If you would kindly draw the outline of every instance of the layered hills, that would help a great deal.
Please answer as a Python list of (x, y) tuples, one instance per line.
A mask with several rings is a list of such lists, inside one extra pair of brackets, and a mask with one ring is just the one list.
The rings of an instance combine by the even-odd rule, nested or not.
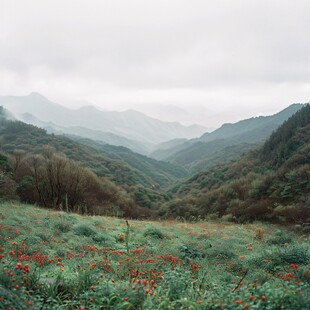
[(177, 186), (171, 192), (175, 198), (161, 210), (164, 216), (196, 216), (211, 215), (217, 217), (223, 217), (240, 221), (257, 220), (280, 220), (292, 222), (307, 222), (310, 218), (310, 106), (308, 103), (286, 121), (267, 139), (263, 145), (245, 154), (234, 161), (217, 165), (198, 173), (188, 180)]
[(7, 113), (2, 107), (2, 116), (0, 122), (0, 136), (2, 152), (12, 157), (14, 162), (18, 155), (26, 158), (31, 154), (38, 155), (43, 154), (46, 146), (51, 147), (57, 152), (65, 155), (68, 159), (73, 160), (92, 171), (99, 177), (105, 177), (119, 186), (125, 191), (132, 196), (136, 204), (153, 210), (159, 207), (157, 205), (165, 200), (164, 193), (164, 189), (169, 187), (178, 180), (188, 176), (187, 172), (182, 168), (165, 162), (161, 162), (133, 152), (125, 147), (119, 147), (103, 144), (92, 140), (73, 137), (60, 136), (53, 134), (49, 134), (43, 129), (18, 121), (7, 120)]
[(206, 133), (199, 138), (179, 143), (167, 148), (163, 148), (152, 153), (151, 156), (159, 160), (167, 161), (185, 167), (192, 173), (197, 172), (209, 166), (235, 158), (238, 156), (264, 142), (272, 132), (276, 129), (286, 120), (296, 112), (302, 108), (304, 104), (294, 104), (274, 115), (268, 116), (262, 116), (243, 120), (233, 124), (225, 124), (216, 130), (210, 133)]
[[(41, 204), (59, 207), (71, 201), (73, 196), (67, 193), (78, 193), (72, 189), (71, 179), (79, 179), (67, 168), (68, 175), (64, 177), (65, 183), (57, 195), (57, 186), (60, 176), (50, 176), (61, 167), (83, 167), (77, 169), (83, 177), (86, 190), (83, 205), (100, 205), (102, 213), (121, 205), (121, 214), (128, 216), (171, 217), (181, 216), (185, 218), (196, 217), (219, 217), (240, 222), (257, 220), (302, 222), (310, 219), (309, 209), (310, 151), (310, 104), (295, 104), (274, 115), (249, 119), (233, 124), (225, 124), (215, 131), (195, 139), (188, 140), (184, 138), (174, 139), (157, 145), (162, 152), (178, 151), (169, 155), (171, 160), (160, 161), (135, 152), (123, 146), (110, 145), (103, 141), (80, 136), (73, 126), (71, 134), (61, 135), (54, 129), (53, 134), (44, 129), (15, 120), (12, 114), (2, 107), (0, 113), (0, 139), (1, 143), (0, 168), (0, 197), (7, 191), (14, 197)], [(41, 179), (34, 174), (34, 166), (40, 163)], [(40, 190), (52, 186), (45, 196), (40, 198)], [(35, 123), (41, 121), (29, 114), (29, 118)], [(27, 194), (29, 188), (32, 192), (31, 196)]]
[(79, 109), (73, 110), (52, 102), (40, 94), (36, 93), (32, 93), (27, 96), (4, 96), (0, 97), (0, 104), (16, 115), (21, 120), (39, 126), (48, 127), (59, 132), (71, 134), (74, 132), (81, 136), (98, 140), (103, 142), (127, 147), (133, 144), (135, 151), (139, 150), (142, 153), (149, 152), (153, 146), (159, 143), (178, 138), (193, 138), (205, 133), (206, 129), (201, 126), (195, 125), (187, 127), (175, 122), (164, 122), (147, 116), (139, 112), (132, 110), (121, 112), (99, 110), (93, 106), (86, 106)]
[(102, 111), (92, 106), (86, 106), (76, 110), (69, 109), (53, 102), (38, 93), (33, 93), (28, 96), (14, 96), (0, 97), (0, 103), (20, 120), (26, 123), (34, 125), (44, 129), (49, 133), (68, 136), (78, 141), (81, 137), (96, 141), (101, 145), (105, 144), (124, 147), (136, 153), (148, 156), (157, 160), (171, 163), (175, 165), (181, 166), (191, 174), (193, 174), (213, 165), (233, 159), (262, 143), (280, 125), (303, 106), (302, 104), (294, 104), (274, 115), (255, 117), (232, 124), (225, 124), (211, 133), (207, 133), (205, 128), (198, 126), (185, 127), (177, 123), (163, 122), (146, 116), (139, 112), (131, 110), (123, 112)]

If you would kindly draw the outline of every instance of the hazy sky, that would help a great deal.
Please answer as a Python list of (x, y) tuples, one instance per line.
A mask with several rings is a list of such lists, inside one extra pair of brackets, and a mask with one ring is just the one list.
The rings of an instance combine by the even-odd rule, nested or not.
[(0, 0), (0, 95), (26, 95), (33, 91), (39, 92), (56, 102), (72, 107), (77, 107), (88, 102), (104, 109), (121, 110), (135, 108), (154, 116), (172, 120), (178, 119), (184, 123), (199, 122), (209, 127), (217, 126), (223, 122), (231, 122), (254, 115), (271, 114), (295, 102), (310, 102), (310, 0), (304, 0), (157, 0)]

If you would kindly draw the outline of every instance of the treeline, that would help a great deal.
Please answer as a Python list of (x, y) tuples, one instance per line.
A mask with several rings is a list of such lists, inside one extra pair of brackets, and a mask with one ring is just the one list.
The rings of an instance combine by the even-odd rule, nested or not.
[(29, 154), (19, 149), (8, 155), (0, 154), (0, 197), (3, 199), (18, 199), (23, 202), (35, 204), (48, 208), (80, 213), (114, 215), (128, 217), (134, 217), (149, 216), (148, 210), (140, 207), (136, 205), (132, 197), (118, 186), (104, 177), (99, 177), (89, 169), (82, 166), (77, 162), (69, 159), (63, 154), (56, 152), (53, 148), (46, 146), (41, 154)]
[(260, 220), (290, 223), (310, 223), (310, 106), (306, 105), (276, 130), (266, 142), (263, 147), (252, 151), (244, 155), (239, 159), (229, 163), (215, 166), (196, 175), (189, 180), (174, 188), (171, 192), (173, 199), (162, 207), (160, 213), (163, 217), (182, 216), (187, 218), (200, 216), (204, 216), (217, 218), (221, 217), (229, 220), (241, 222)]

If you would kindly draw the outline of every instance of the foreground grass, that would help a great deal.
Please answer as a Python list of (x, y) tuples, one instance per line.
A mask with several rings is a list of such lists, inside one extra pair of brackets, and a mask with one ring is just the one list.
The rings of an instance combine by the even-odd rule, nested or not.
[(269, 225), (228, 225), (203, 222), (196, 223), (131, 221), (127, 222), (121, 219), (102, 217), (86, 217), (58, 212), (54, 212), (25, 205), (7, 203), (0, 205), (0, 309), (166, 309), (307, 309), (309, 305), (310, 289), (310, 266), (309, 239), (305, 236), (297, 236)]

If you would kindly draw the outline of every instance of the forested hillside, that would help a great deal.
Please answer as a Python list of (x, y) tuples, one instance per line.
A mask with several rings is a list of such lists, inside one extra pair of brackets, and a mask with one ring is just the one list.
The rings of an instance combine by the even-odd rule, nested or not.
[(271, 136), (262, 147), (252, 151), (232, 162), (215, 166), (197, 174), (187, 181), (176, 187), (171, 191), (175, 198), (160, 211), (163, 216), (199, 216), (207, 216), (222, 217), (239, 221), (258, 220), (272, 220), (288, 222), (305, 222), (310, 221), (310, 105), (308, 104), (290, 118), (277, 130)]
[[(2, 107), (1, 112), (0, 130), (1, 148), (2, 155), (8, 166), (24, 164), (29, 163), (29, 157), (34, 156), (42, 156), (42, 162), (46, 152), (46, 146), (53, 149), (56, 157), (58, 156), (67, 157), (66, 161), (71, 162), (86, 168), (93, 172), (99, 178), (104, 178), (105, 182), (110, 182), (115, 191), (127, 193), (127, 198), (132, 200), (131, 208), (133, 212), (126, 212), (130, 215), (138, 214), (134, 210), (140, 206), (146, 209), (139, 215), (148, 214), (153, 214), (158, 209), (158, 205), (166, 199), (161, 188), (169, 186), (178, 179), (186, 176), (185, 170), (167, 163), (161, 163), (157, 161), (132, 152), (125, 148), (121, 148), (103, 145), (90, 140), (83, 140), (81, 144), (76, 137), (74, 141), (67, 137), (47, 134), (45, 130), (17, 121), (7, 121), (5, 111)], [(27, 173), (20, 177), (16, 175), (17, 166), (15, 169), (11, 168), (13, 177), (9, 180), (16, 182), (17, 188), (21, 181), (24, 186), (25, 182), (22, 177), (31, 176)], [(28, 201), (34, 202), (34, 198), (24, 197)], [(44, 204), (41, 198), (39, 203)], [(115, 185), (112, 182), (116, 183), (120, 188)]]
[(148, 176), (153, 182), (152, 187), (160, 188), (161, 187), (168, 187), (178, 180), (188, 178), (188, 174), (186, 170), (180, 166), (169, 163), (162, 161), (158, 161), (143, 155), (134, 152), (127, 148), (121, 146), (117, 146), (105, 144), (93, 140), (87, 139), (81, 139), (80, 137), (76, 137), (70, 136), (71, 139), (85, 145), (100, 151), (100, 153), (104, 155), (113, 160), (116, 160), (127, 164), (138, 171), (142, 174)]
[[(187, 172), (181, 167), (152, 159), (135, 153), (126, 148), (107, 145), (92, 140), (75, 137), (67, 137), (47, 134), (45, 130), (17, 121), (8, 121), (5, 111), (1, 109), (0, 133), (1, 145), (1, 197), (6, 199), (19, 197), (22, 201), (37, 203), (47, 207), (59, 208), (65, 206), (75, 211), (83, 206), (94, 208), (101, 205), (101, 212), (111, 212), (126, 216), (152, 216), (171, 217), (182, 216), (186, 218), (193, 216), (223, 217), (228, 220), (241, 221), (260, 220), (290, 222), (307, 222), (310, 217), (310, 202), (309, 198), (310, 184), (310, 108), (309, 103), (283, 123), (262, 146), (248, 152), (245, 152), (255, 144), (244, 143), (241, 148), (245, 154), (233, 161), (219, 164), (204, 170), (186, 181)], [(241, 151), (234, 146), (227, 146), (224, 153), (221, 149), (208, 158), (214, 159), (213, 164), (224, 154), (228, 157)], [(69, 179), (83, 179), (80, 184), (69, 183)], [(204, 160), (195, 165), (201, 169), (205, 166)], [(40, 174), (36, 175), (36, 168), (40, 167)], [(216, 144), (218, 140), (208, 142)], [(78, 171), (77, 175), (69, 171)]]
[(270, 135), (276, 129), (287, 119), (303, 107), (303, 104), (294, 104), (274, 115), (255, 117), (237, 122), (232, 124), (225, 124), (213, 132), (204, 134), (198, 139), (192, 139), (181, 144), (173, 146), (168, 149), (159, 150), (152, 153), (153, 157), (158, 159), (167, 161), (187, 168), (191, 174), (194, 174), (215, 164), (221, 163), (235, 158), (263, 143)]

